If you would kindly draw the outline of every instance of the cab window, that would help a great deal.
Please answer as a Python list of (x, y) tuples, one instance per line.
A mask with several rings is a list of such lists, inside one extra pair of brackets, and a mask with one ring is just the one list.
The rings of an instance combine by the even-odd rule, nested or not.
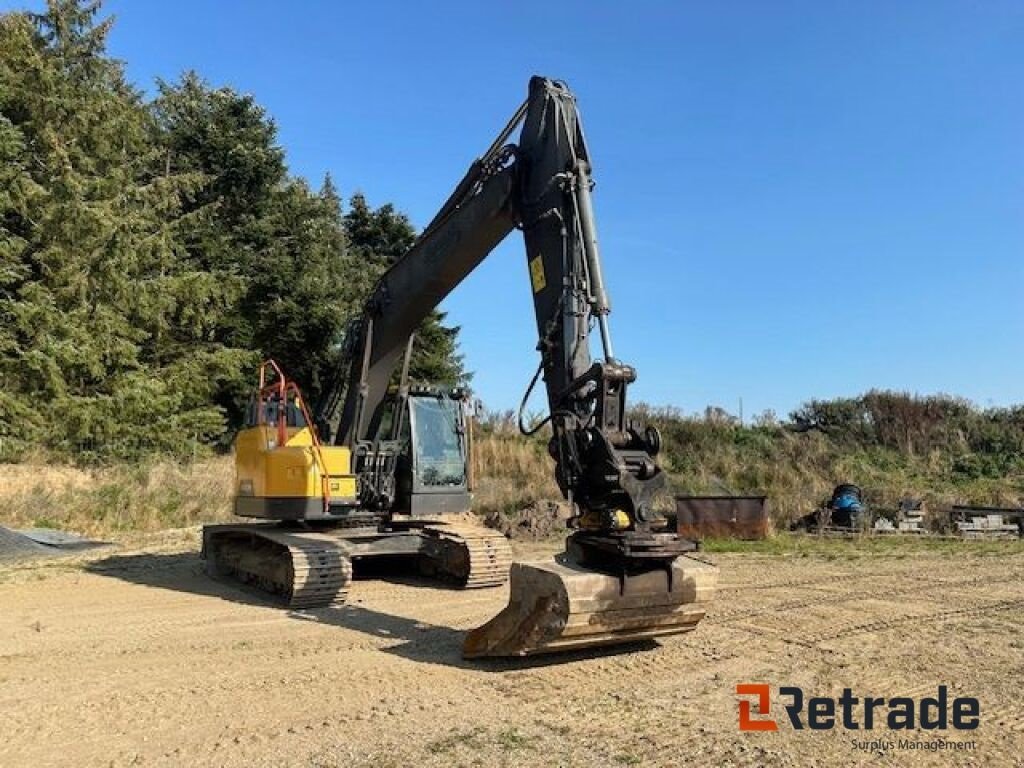
[(459, 402), (448, 398), (415, 397), (410, 399), (412, 422), (415, 473), (418, 485), (434, 487), (465, 485), (465, 465)]

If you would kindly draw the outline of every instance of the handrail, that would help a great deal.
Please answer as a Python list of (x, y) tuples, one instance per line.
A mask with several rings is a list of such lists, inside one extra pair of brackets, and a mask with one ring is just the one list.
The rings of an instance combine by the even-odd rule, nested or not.
[[(298, 385), (286, 377), (278, 364), (271, 358), (261, 363), (259, 370), (259, 387), (257, 393), (257, 424), (261, 426), (266, 424), (266, 416), (264, 404), (268, 396), (276, 394), (280, 405), (277, 421), (277, 446), (284, 446), (287, 442), (287, 407), (289, 394), (294, 393), (295, 402), (299, 408), (311, 436), (313, 451), (321, 481), (321, 491), (324, 513), (328, 514), (330, 499), (330, 479), (326, 461), (322, 452), (322, 445)], [(271, 381), (267, 371), (273, 374), (275, 380)]]

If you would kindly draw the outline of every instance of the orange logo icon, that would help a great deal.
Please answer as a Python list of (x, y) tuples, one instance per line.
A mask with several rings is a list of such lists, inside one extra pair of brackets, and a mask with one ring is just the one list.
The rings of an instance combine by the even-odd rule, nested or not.
[[(777, 731), (778, 727), (776, 722), (772, 719), (754, 720), (751, 716), (751, 701), (742, 699), (739, 702), (739, 731)], [(740, 696), (756, 696), (758, 704), (758, 713), (763, 716), (768, 715), (770, 711), (770, 687), (766, 684), (736, 684), (736, 694)]]

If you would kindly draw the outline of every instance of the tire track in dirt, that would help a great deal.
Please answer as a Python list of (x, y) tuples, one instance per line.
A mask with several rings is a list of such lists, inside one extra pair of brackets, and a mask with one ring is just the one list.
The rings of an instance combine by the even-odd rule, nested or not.
[(991, 708), (982, 707), (981, 716), (982, 724), (1017, 733), (1024, 733), (1024, 707), (1018, 702), (1011, 702)]
[(789, 580), (765, 583), (758, 581), (751, 581), (750, 583), (736, 582), (721, 584), (718, 589), (719, 594), (737, 592), (741, 593), (779, 589), (789, 589), (809, 586), (813, 587), (835, 583), (840, 580), (853, 578), (864, 579), (884, 578), (902, 575), (907, 573), (906, 569), (879, 572), (875, 571), (865, 575), (856, 571), (844, 571), (819, 575), (812, 578), (796, 578)]
[[(288, 613), (205, 581), (194, 554), (143, 568), (138, 561), (121, 564), (129, 571), (45, 574), (37, 583), (0, 583), (0, 720), (4, 725), (0, 764), (126, 765), (317, 766), (386, 764), (423, 766), (588, 764), (600, 768), (629, 764), (662, 764), (684, 754), (695, 765), (826, 765), (857, 758), (842, 740), (781, 734), (763, 749), (736, 732), (735, 683), (752, 680), (798, 684), (823, 694), (848, 685), (868, 695), (932, 695), (939, 680), (968, 693), (984, 692), (981, 762), (1008, 765), (1024, 750), (1016, 688), (1007, 676), (1018, 668), (1021, 619), (1020, 562), (998, 558), (957, 561), (928, 554), (903, 563), (879, 557), (838, 565), (822, 560), (789, 562), (782, 558), (723, 557), (719, 565), (728, 582), (695, 632), (624, 648), (518, 661), (467, 663), (460, 658), (461, 630), (490, 618), (507, 601), (507, 589), (466, 592), (435, 587), (429, 580), (356, 581), (348, 607)], [(923, 764), (926, 758), (907, 754), (899, 763)], [(42, 632), (29, 628), (39, 618)]]
[[(823, 584), (818, 588), (824, 590), (820, 595), (774, 604), (765, 604), (763, 600), (758, 602), (760, 607), (718, 611), (713, 608), (703, 622), (707, 624), (723, 624), (764, 615), (773, 615), (826, 605), (831, 606), (866, 599), (877, 599), (888, 600), (913, 594), (921, 590), (921, 582), (934, 583), (921, 576), (912, 583), (887, 587), (883, 595), (873, 595), (862, 584), (856, 588), (837, 591), (828, 591), (829, 587)], [(950, 585), (955, 590), (963, 589), (968, 590), (978, 586), (990, 584), (1004, 580), (985, 575), (968, 579), (958, 580)]]
[[(933, 612), (921, 617), (902, 617), (872, 622), (841, 622), (831, 628), (813, 628), (809, 631), (794, 623), (784, 635), (760, 628), (755, 629), (733, 623), (764, 615), (775, 616), (785, 613), (795, 613), (808, 608), (829, 608), (866, 599), (864, 580), (909, 575), (909, 567), (863, 575), (857, 579), (858, 587), (844, 589), (838, 592), (827, 590), (835, 584), (833, 573), (822, 579), (795, 579), (763, 586), (777, 588), (782, 584), (804, 588), (811, 586), (823, 590), (819, 595), (771, 604), (760, 600), (759, 607), (720, 611), (712, 610), (697, 630), (730, 626), (744, 632), (819, 651), (834, 653), (831, 649), (823, 649), (819, 645), (826, 640), (843, 638), (865, 632), (880, 631), (914, 622), (920, 623), (967, 615), (971, 612), (967, 609)], [(580, 666), (576, 672), (569, 673), (569, 680), (555, 681), (524, 673), (524, 684), (529, 690), (518, 690), (518, 694), (530, 698), (543, 699), (550, 691), (563, 684), (575, 684), (576, 677), (587, 680), (590, 687), (600, 687), (607, 679), (613, 687), (620, 675), (671, 675), (696, 665), (690, 648), (686, 654), (665, 653), (673, 643), (683, 644), (696, 634), (661, 640), (660, 653), (640, 652), (619, 657), (611, 657), (606, 664), (593, 668)], [(716, 663), (723, 668), (750, 652), (748, 640), (736, 639), (731, 648), (719, 646), (712, 652), (705, 652), (700, 662), (706, 665)], [(906, 597), (921, 592), (922, 582), (927, 583), (926, 578), (906, 582), (888, 590), (881, 600)], [(966, 579), (956, 579), (956, 588), (968, 589), (1001, 580), (990, 574), (982, 574)], [(981, 614), (995, 609), (990, 606), (972, 609)]]
[(946, 619), (972, 617), (1024, 608), (1024, 599), (1013, 599), (996, 601), (986, 605), (928, 612), (920, 615), (908, 615), (892, 618), (855, 623), (851, 622), (827, 625), (827, 629), (799, 636), (787, 636), (775, 631), (760, 627), (739, 624), (733, 625), (753, 634), (769, 636), (787, 643), (809, 648), (817, 648), (822, 642), (844, 639), (861, 634), (878, 633), (897, 628), (925, 625)]

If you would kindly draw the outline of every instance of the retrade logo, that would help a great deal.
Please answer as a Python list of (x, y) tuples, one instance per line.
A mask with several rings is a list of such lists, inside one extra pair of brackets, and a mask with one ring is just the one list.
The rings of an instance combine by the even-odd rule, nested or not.
[[(855, 696), (851, 688), (844, 688), (840, 697), (820, 696), (807, 697), (801, 688), (783, 685), (777, 690), (782, 700), (782, 709), (794, 730), (831, 730), (838, 726), (846, 730), (872, 730), (879, 725), (893, 731), (924, 730), (975, 730), (980, 725), (980, 703), (977, 698), (964, 696), (950, 699), (946, 685), (939, 685), (935, 695), (922, 698)], [(771, 687), (767, 684), (736, 684), (739, 731), (778, 731), (779, 723), (771, 716)]]

